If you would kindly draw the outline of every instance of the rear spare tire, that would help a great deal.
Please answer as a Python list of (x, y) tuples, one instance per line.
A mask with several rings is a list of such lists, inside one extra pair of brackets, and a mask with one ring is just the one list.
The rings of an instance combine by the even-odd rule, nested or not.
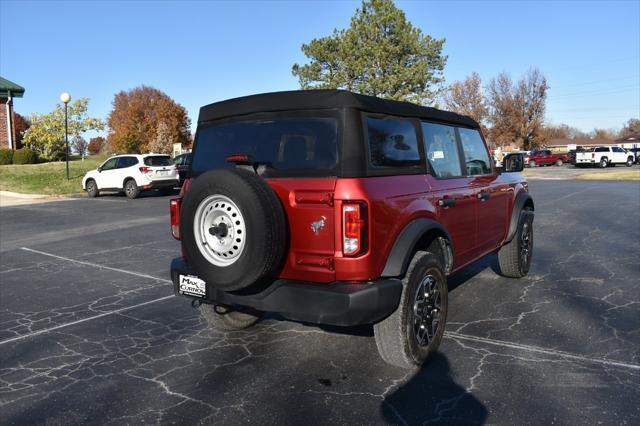
[(283, 208), (276, 194), (263, 179), (251, 172), (243, 169), (222, 169), (206, 172), (195, 179), (184, 197), (181, 208), (181, 220), (180, 231), (183, 248), (189, 263), (199, 277), (220, 290), (231, 291), (245, 288), (271, 274), (280, 264), (283, 258), (286, 246), (286, 223)]

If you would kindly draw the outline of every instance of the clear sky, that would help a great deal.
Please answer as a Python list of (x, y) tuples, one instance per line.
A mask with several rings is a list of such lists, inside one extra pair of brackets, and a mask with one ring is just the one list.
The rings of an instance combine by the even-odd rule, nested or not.
[[(360, 2), (347, 1), (233, 2), (180, 1), (38, 2), (0, 0), (0, 75), (26, 88), (25, 97), (15, 101), (15, 110), (22, 114), (52, 111), (61, 91), (69, 91), (73, 97), (90, 97), (90, 114), (106, 119), (115, 92), (144, 84), (161, 89), (187, 108), (194, 124), (200, 106), (222, 99), (263, 92), (296, 89), (299, 83), (291, 74), (291, 64), (306, 61), (300, 50), (301, 43), (330, 34), (334, 27), (345, 28)], [(504, 70), (517, 80), (530, 66), (539, 66), (550, 84), (547, 121), (568, 124), (586, 131), (596, 128), (619, 128), (628, 118), (640, 116), (640, 1), (606, 1), (464, 2), (398, 1), (399, 5), (413, 24), (432, 36), (446, 38), (445, 53), (450, 57), (444, 72), (448, 83), (461, 79), (474, 70), (479, 72), (484, 82)]]

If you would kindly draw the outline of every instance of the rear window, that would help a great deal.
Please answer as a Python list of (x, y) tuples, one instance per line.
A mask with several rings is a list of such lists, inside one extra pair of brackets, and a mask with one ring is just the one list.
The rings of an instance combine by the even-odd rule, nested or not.
[(217, 168), (231, 168), (236, 166), (226, 160), (228, 156), (235, 155), (247, 155), (254, 163), (265, 165), (270, 175), (273, 171), (298, 170), (307, 172), (312, 171), (329, 171), (335, 168), (337, 161), (337, 121), (333, 118), (300, 117), (298, 118), (282, 118), (236, 122), (204, 127), (199, 130), (192, 162), (192, 171), (198, 173)]
[(168, 166), (173, 165), (173, 162), (170, 156), (148, 156), (144, 158), (144, 164), (147, 166), (153, 167)]

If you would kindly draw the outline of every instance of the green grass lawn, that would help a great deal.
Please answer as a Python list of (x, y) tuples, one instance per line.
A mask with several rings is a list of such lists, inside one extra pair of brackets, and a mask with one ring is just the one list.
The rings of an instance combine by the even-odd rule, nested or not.
[(65, 162), (55, 162), (27, 165), (0, 165), (0, 190), (24, 193), (55, 195), (82, 193), (82, 178), (87, 171), (94, 169), (105, 160), (105, 156), (100, 155), (90, 157), (84, 160), (74, 160), (69, 162), (69, 180), (66, 179), (66, 167)]

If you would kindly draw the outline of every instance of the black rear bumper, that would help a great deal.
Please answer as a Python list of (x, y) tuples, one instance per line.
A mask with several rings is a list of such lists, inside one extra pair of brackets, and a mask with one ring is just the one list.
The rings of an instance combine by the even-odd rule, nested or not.
[(323, 284), (283, 280), (276, 280), (265, 289), (251, 294), (242, 294), (219, 291), (207, 282), (206, 297), (201, 299), (180, 293), (179, 286), (179, 275), (194, 275), (182, 257), (172, 260), (171, 272), (175, 295), (200, 300), (204, 303), (210, 303), (228, 306), (249, 307), (260, 311), (275, 312), (289, 319), (320, 324), (347, 326), (374, 323), (386, 317), (397, 308), (400, 298), (402, 284), (400, 280), (392, 278), (363, 283), (336, 282)]

